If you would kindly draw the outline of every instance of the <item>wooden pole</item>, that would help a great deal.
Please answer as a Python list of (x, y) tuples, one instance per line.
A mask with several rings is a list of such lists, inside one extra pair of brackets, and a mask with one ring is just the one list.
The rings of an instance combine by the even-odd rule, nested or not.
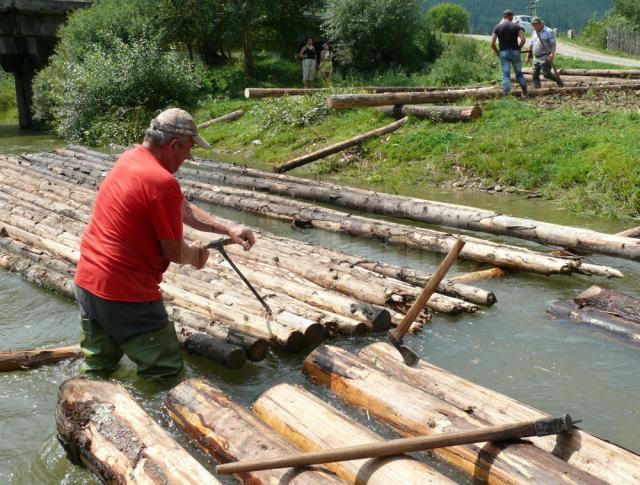
[(334, 154), (361, 143), (366, 140), (392, 132), (398, 129), (406, 123), (408, 118), (404, 117), (398, 121), (394, 122), (383, 127), (366, 132), (346, 140), (296, 158), (282, 164), (274, 165), (273, 170), (277, 173), (282, 173), (325, 157)]
[(623, 237), (636, 238), (640, 237), (640, 226), (636, 226), (638, 227), (631, 228), (629, 229), (616, 234), (618, 236)]
[(610, 69), (577, 69), (561, 68), (559, 72), (563, 75), (572, 76), (590, 76), (607, 77), (630, 78), (640, 78), (640, 70), (634, 69), (616, 69), (618, 70)]
[(28, 350), (0, 352), (0, 372), (31, 369), (40, 366), (59, 362), (63, 360), (71, 360), (81, 358), (83, 355), (79, 345), (73, 345), (64, 347)]
[(496, 278), (500, 278), (504, 277), (508, 274), (504, 269), (500, 268), (491, 268), (491, 269), (472, 272), (453, 277), (448, 280), (457, 283), (466, 283)]
[(227, 114), (207, 121), (202, 123), (197, 126), (198, 129), (203, 129), (215, 124), (223, 122), (227, 122), (235, 120), (243, 116), (244, 113), (243, 110), (237, 110)]
[(155, 484), (166, 483), (186, 485), (219, 484), (217, 480), (179, 445), (139, 406), (129, 392), (119, 385), (105, 381), (91, 380), (84, 378), (72, 378), (62, 383), (59, 388), (56, 410), (56, 426), (60, 441), (74, 463), (85, 465), (107, 483), (130, 484)]
[(412, 323), (423, 310), (427, 302), (434, 292), (450, 268), (456, 260), (460, 252), (465, 245), (465, 241), (460, 238), (458, 238), (446, 257), (438, 267), (399, 325), (391, 332), (396, 341), (400, 341), (407, 332)]
[(242, 462), (219, 465), (216, 469), (216, 473), (221, 474), (299, 466), (303, 466), (361, 459), (382, 457), (417, 451), (422, 451), (439, 448), (482, 442), (495, 442), (519, 439), (534, 436), (544, 436), (566, 432), (573, 429), (572, 422), (569, 414), (562, 417), (550, 418), (498, 426), (489, 426), (482, 429), (431, 436), (420, 436), (391, 440), (381, 443), (367, 444), (314, 452), (300, 453), (296, 455), (246, 462)]
[(411, 115), (421, 119), (429, 119), (435, 122), (453, 122), (472, 121), (478, 119), (482, 116), (482, 109), (478, 106), (442, 106), (420, 105), (403, 105), (399, 106), (382, 106), (377, 109), (389, 116), (396, 118)]

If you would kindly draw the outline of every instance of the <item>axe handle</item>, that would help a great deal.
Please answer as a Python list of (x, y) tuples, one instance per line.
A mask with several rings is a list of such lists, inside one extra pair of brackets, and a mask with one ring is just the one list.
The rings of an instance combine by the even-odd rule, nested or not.
[(398, 340), (401, 340), (417, 317), (423, 309), (431, 296), (435, 291), (451, 266), (452, 266), (466, 242), (459, 237), (443, 261), (431, 277), (422, 291), (401, 322), (391, 334)]

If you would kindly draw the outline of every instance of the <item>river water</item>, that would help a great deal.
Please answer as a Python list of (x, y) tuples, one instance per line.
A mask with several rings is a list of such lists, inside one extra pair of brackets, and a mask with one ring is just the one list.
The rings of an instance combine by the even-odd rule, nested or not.
[[(604, 257), (592, 257), (591, 262), (611, 265), (625, 272), (625, 279), (608, 281), (580, 276), (541, 276), (522, 273), (480, 283), (481, 287), (495, 291), (499, 303), (476, 314), (451, 317), (439, 315), (419, 334), (407, 337), (407, 344), (423, 358), (454, 373), (554, 415), (569, 413), (588, 431), (640, 453), (640, 349), (607, 336), (600, 331), (572, 323), (549, 320), (545, 310), (552, 300), (571, 297), (595, 283), (636, 296), (640, 295), (640, 270), (637, 263)], [(77, 483), (99, 483), (91, 474), (69, 463), (56, 439), (54, 415), (57, 387), (64, 379), (77, 375), (78, 363), (66, 363), (29, 371), (0, 374), (0, 483), (20, 484)], [(23, 281), (16, 275), (0, 272), (0, 350), (64, 345), (78, 342), (78, 317), (75, 304)], [(348, 408), (322, 390), (306, 382), (300, 370), (304, 355), (271, 354), (264, 362), (246, 365), (241, 371), (229, 371), (201, 359), (187, 357), (187, 376), (205, 376), (241, 403), (249, 406), (264, 390), (280, 382), (298, 383), (387, 437), (392, 435), (358, 411)], [(372, 258), (428, 271), (433, 270), (443, 257), (429, 253), (386, 247), (378, 242), (316, 230), (293, 230), (288, 224), (226, 209), (215, 209), (217, 214), (284, 235)], [(543, 201), (474, 193), (435, 191), (427, 187), (410, 195), (478, 206), (552, 222), (584, 226), (613, 233), (637, 224), (632, 221), (618, 221), (576, 216)], [(172, 426), (161, 412), (164, 393), (136, 379), (131, 365), (126, 362), (115, 377), (137, 397), (145, 409), (164, 426), (204, 464), (207, 459)], [(64, 144), (48, 136), (22, 136), (14, 130), (0, 127), (0, 152), (39, 151)], [(374, 335), (363, 338), (335, 340), (331, 343), (354, 351), (384, 336)], [(461, 261), (451, 274), (481, 269), (480, 265)], [(440, 464), (429, 462), (463, 484), (466, 479)]]

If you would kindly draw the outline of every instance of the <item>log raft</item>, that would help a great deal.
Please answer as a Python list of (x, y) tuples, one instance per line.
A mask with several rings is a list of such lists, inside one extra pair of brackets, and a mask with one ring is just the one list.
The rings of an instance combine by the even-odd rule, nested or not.
[[(165, 400), (165, 405), (171, 419), (198, 444), (203, 451), (220, 463), (246, 459), (256, 459), (270, 455), (275, 456), (294, 452), (295, 448), (251, 413), (230, 399), (220, 390), (202, 379), (190, 379), (183, 382), (169, 392)], [(331, 485), (345, 483), (325, 468), (316, 467), (309, 469), (281, 469), (242, 473), (237, 477), (245, 484), (273, 484), (286, 483), (294, 485), (323, 484)]]
[[(478, 418), (488, 425), (502, 425), (517, 421), (535, 420), (549, 417), (545, 413), (509, 397), (471, 382), (423, 360), (415, 367), (410, 368), (405, 365), (395, 349), (387, 343), (376, 343), (366, 347), (359, 352), (358, 357), (364, 362), (394, 379), (437, 397), (458, 409)], [(571, 465), (607, 483), (637, 483), (640, 479), (640, 456), (577, 428), (571, 433), (558, 436), (537, 437), (529, 438), (533, 445), (561, 459)]]
[[(336, 409), (301, 388), (288, 384), (280, 384), (264, 392), (254, 404), (253, 411), (261, 420), (300, 450), (305, 452), (331, 449), (383, 441), (381, 437), (341, 413)], [(454, 484), (450, 480), (408, 455), (397, 455), (378, 459), (364, 459), (327, 463), (325, 466), (349, 483), (366, 483), (370, 485), (407, 484), (424, 484), (429, 483)]]
[(62, 382), (59, 389), (56, 410), (56, 425), (59, 438), (74, 463), (85, 465), (107, 483), (132, 484), (174, 484), (195, 485), (220, 483), (200, 464), (181, 447), (157, 424), (150, 418), (122, 386), (110, 382), (76, 378)]

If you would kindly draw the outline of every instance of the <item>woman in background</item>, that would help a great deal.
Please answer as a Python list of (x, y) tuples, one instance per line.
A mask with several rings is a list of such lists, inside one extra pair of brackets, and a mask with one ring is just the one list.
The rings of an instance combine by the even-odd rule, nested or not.
[(332, 60), (334, 55), (330, 48), (330, 44), (326, 43), (322, 45), (322, 50), (320, 54), (320, 69), (323, 80), (325, 84), (329, 85), (333, 67), (332, 66)]
[(298, 58), (302, 59), (303, 82), (305, 87), (309, 88), (313, 88), (314, 78), (315, 78), (316, 56), (315, 48), (311, 37), (307, 37), (304, 45), (298, 54)]

